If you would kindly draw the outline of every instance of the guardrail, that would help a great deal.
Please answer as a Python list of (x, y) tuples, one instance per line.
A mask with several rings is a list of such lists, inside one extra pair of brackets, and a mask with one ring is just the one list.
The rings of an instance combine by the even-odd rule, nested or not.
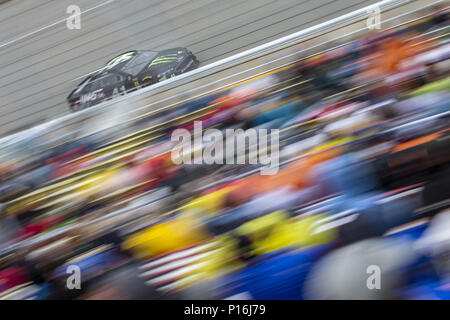
[[(444, 1), (396, 0), (385, 0), (353, 12), (257, 47), (202, 67), (190, 72), (115, 99), (76, 113), (68, 115), (7, 137), (0, 140), (0, 148), (14, 143), (29, 136), (45, 138), (46, 134), (63, 130), (66, 135), (74, 137), (84, 135), (114, 127), (136, 119), (141, 116), (157, 112), (159, 105), (163, 104), (165, 108), (173, 106), (183, 101), (182, 97), (192, 94), (186, 101), (205, 94), (202, 90), (222, 82), (231, 81), (218, 89), (237, 82), (234, 78), (240, 75), (244, 76), (240, 81), (254, 75), (257, 70), (272, 64), (286, 60), (300, 52), (296, 52), (283, 55), (268, 62), (258, 60), (281, 50), (292, 47), (307, 40), (313, 39), (337, 29), (345, 28), (359, 21), (365, 21), (368, 15), (368, 11), (376, 5), (382, 13), (392, 9), (399, 8), (416, 3), (419, 10), (425, 6), (432, 6)], [(246, 69), (228, 73), (218, 79), (207, 80), (212, 76), (253, 61), (259, 61)], [(214, 91), (219, 87), (215, 87), (206, 93)], [(200, 81), (207, 79), (206, 83), (201, 84)], [(193, 83), (199, 83), (192, 89)], [(83, 129), (83, 125), (87, 126), (87, 131)], [(185, 87), (190, 85), (190, 89), (186, 90)]]

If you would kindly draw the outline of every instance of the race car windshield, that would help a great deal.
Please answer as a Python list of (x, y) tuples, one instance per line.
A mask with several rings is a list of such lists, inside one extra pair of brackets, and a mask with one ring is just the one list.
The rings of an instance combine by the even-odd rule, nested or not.
[(128, 61), (135, 57), (137, 54), (137, 52), (135, 51), (131, 51), (126, 53), (125, 53), (116, 57), (108, 62), (104, 68), (102, 68), (102, 73), (106, 73), (112, 69), (120, 65), (121, 64), (123, 64)]
[(142, 51), (138, 53), (138, 54), (134, 59), (125, 65), (122, 69), (122, 71), (133, 76), (135, 76), (140, 73), (142, 69), (156, 57), (158, 53), (157, 52), (149, 51)]

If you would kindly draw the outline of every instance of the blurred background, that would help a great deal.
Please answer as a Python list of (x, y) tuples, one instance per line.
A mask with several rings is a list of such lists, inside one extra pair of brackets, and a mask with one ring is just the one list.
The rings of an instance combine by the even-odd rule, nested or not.
[[(13, 0), (0, 4), (0, 67), (2, 71), (0, 116), (0, 299), (448, 299), (450, 284), (449, 138), (450, 78), (449, 10), (447, 1), (383, 1), (372, 7), (377, 1), (175, 1), (79, 1), (81, 29), (68, 30), (66, 9), (72, 1), (46, 1), (28, 2)], [(260, 175), (261, 164), (176, 164), (172, 156), (177, 147), (170, 137), (175, 129), (193, 130), (193, 121), (201, 121), (203, 129), (279, 129), (279, 171), (273, 175)], [(159, 78), (147, 86), (137, 76), (127, 94), (105, 98), (74, 112), (67, 98), (89, 74), (102, 80), (105, 63), (130, 50), (166, 51), (174, 47), (179, 54), (187, 52), (199, 62), (199, 67), (144, 75)], [(192, 150), (192, 155), (210, 147), (205, 143)], [(137, 59), (122, 62), (130, 67)], [(247, 156), (255, 149), (247, 145)]]

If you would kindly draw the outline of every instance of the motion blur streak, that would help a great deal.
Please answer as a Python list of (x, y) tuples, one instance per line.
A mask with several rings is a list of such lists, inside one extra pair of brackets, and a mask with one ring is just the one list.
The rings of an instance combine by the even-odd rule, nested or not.
[[(402, 20), (378, 30), (368, 30), (337, 40), (327, 52), (306, 57), (301, 55), (284, 67), (200, 97), (187, 96), (185, 101), (94, 134), (84, 135), (27, 133), (0, 147), (0, 299), (226, 299), (233, 297), (257, 299), (450, 299), (450, 275), (450, 67), (450, 8), (441, 2), (402, 15)], [(279, 150), (279, 170), (269, 175), (260, 175), (261, 163), (226, 164), (238, 154), (217, 153), (226, 160), (214, 164), (177, 162), (179, 144), (170, 138), (179, 128), (191, 137), (198, 127), (201, 131), (184, 155), (205, 159), (217, 142), (204, 138), (210, 128), (220, 135), (247, 129), (276, 130), (277, 136), (256, 149), (256, 139), (240, 146), (238, 150), (250, 158), (273, 149)], [(132, 53), (116, 60), (130, 66)], [(123, 100), (132, 107), (137, 105), (137, 100), (124, 95)], [(106, 121), (109, 110), (103, 114), (91, 109)], [(54, 131), (51, 122), (42, 131)]]
[[(110, 3), (82, 15), (82, 28), (78, 30), (67, 30), (65, 23), (54, 24), (64, 18), (68, 5), (78, 4), (83, 12), (94, 6), (92, 0), (26, 1), (15, 0), (1, 5), (0, 15), (1, 43), (15, 41), (0, 51), (0, 136), (56, 118), (69, 112), (64, 101), (75, 84), (72, 80), (97, 70), (112, 58), (131, 49), (145, 49), (158, 50), (180, 46), (190, 48), (203, 64), (209, 63), (349, 12), (376, 2), (375, 0), (322, 0), (316, 1), (278, 0), (233, 0), (229, 1), (211, 0), (123, 0)], [(13, 40), (46, 25), (53, 26), (19, 41)]]

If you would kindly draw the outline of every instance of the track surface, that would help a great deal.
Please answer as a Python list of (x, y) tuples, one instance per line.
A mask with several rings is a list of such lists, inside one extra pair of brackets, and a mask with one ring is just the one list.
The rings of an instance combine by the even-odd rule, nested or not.
[[(0, 137), (69, 113), (65, 99), (72, 89), (81, 81), (81, 77), (100, 68), (111, 58), (129, 49), (151, 49), (156, 50), (179, 46), (187, 47), (197, 55), (202, 64), (209, 63), (363, 7), (378, 1), (342, 0), (132, 0), (37, 0), (31, 1), (13, 0), (0, 6), (0, 104)], [(66, 25), (67, 7), (73, 4), (79, 5), (82, 12), (80, 30), (69, 30)]]

